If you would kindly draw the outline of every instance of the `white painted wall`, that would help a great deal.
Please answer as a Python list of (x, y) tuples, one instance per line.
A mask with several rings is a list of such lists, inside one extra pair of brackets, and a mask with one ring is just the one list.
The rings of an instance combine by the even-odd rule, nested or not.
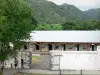
[[(98, 45), (97, 49), (97, 51), (51, 51), (52, 59), (51, 58), (52, 63), (52, 67), (53, 65), (52, 70), (58, 70), (59, 68), (59, 56), (56, 55), (60, 55), (58, 54), (62, 55), (60, 58), (60, 68), (63, 70), (100, 70), (100, 47)], [(99, 50), (98, 48), (99, 47)]]
[[(9, 59), (4, 62), (5, 68), (11, 68), (11, 64), (12, 64), (12, 68), (15, 68), (14, 63), (14, 58), (11, 58)], [(17, 58), (18, 62), (18, 64), (17, 68), (21, 68), (21, 52), (19, 52), (19, 53), (16, 58)]]
[[(17, 58), (18, 62), (18, 64), (17, 68), (21, 68), (21, 57), (24, 61), (24, 66), (23, 64), (24, 68), (30, 68), (29, 65), (30, 65), (29, 60), (30, 60), (28, 56), (29, 56), (29, 54), (26, 50), (26, 52), (19, 52), (16, 58)], [(12, 64), (12, 68), (15, 68), (14, 64), (14, 60), (16, 59), (13, 58), (8, 58), (10, 59), (6, 60), (4, 66), (5, 64), (5, 68), (11, 68), (11, 62)]]

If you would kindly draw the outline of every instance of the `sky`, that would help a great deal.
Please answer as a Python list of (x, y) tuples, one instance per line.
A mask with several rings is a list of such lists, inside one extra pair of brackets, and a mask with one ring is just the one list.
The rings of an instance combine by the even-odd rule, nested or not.
[(84, 10), (88, 10), (94, 8), (100, 8), (100, 0), (49, 0), (47, 1), (51, 1), (57, 4), (58, 5), (60, 5), (64, 3), (70, 4), (75, 6), (84, 11)]

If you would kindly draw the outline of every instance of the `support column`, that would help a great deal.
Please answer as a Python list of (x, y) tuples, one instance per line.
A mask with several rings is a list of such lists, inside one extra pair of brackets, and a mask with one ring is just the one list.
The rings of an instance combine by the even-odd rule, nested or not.
[(49, 51), (49, 43), (46, 43), (46, 48), (47, 50), (45, 51)]
[(69, 49), (69, 46), (67, 42), (66, 47), (66, 51), (70, 50)]
[(71, 43), (69, 43), (69, 51), (72, 51)]
[(52, 46), (52, 50), (55, 50), (55, 43), (53, 43)]
[(40, 43), (39, 47), (40, 45), (40, 52), (42, 52), (42, 43)]
[(87, 46), (85, 42), (83, 45), (83, 50), (86, 51), (87, 50)]
[(79, 44), (79, 50), (82, 51), (83, 49), (83, 48), (82, 44)]

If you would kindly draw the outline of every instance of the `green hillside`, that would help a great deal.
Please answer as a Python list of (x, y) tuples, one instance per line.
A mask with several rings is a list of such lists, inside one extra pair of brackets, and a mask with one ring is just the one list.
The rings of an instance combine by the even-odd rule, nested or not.
[(65, 14), (63, 14), (63, 18), (64, 16), (66, 20), (82, 20), (83, 15), (83, 11), (82, 11), (74, 6), (72, 5), (66, 4), (66, 3), (62, 5), (60, 5), (60, 9), (61, 7), (65, 12)]
[(73, 20), (77, 19), (80, 20), (83, 13), (83, 12), (74, 6), (72, 5), (64, 4), (59, 6), (52, 2), (51, 2), (44, 0), (28, 0), (28, 2), (31, 6), (33, 10), (33, 15), (36, 20), (40, 23), (41, 23), (56, 24), (65, 22), (67, 20)]
[(87, 20), (100, 20), (100, 8), (96, 9), (91, 9), (87, 11), (84, 11), (84, 19)]
[(100, 9), (93, 9), (86, 11), (82, 11), (76, 7), (72, 5), (66, 4), (67, 3), (60, 5), (56, 5), (55, 3), (45, 0), (26, 0), (31, 6), (33, 10), (33, 17), (37, 20), (39, 24), (46, 24), (44, 23), (49, 24), (57, 24), (61, 23), (59, 24), (66, 22), (68, 20), (96, 20), (100, 19)]
[(58, 11), (62, 13), (61, 11), (63, 11), (63, 10), (59, 8), (60, 7), (55, 4), (54, 3), (43, 0), (29, 0), (29, 4), (30, 2), (32, 9), (33, 7), (33, 15), (36, 20), (40, 23), (47, 23), (52, 24), (50, 23), (56, 24), (57, 23), (61, 23), (65, 21), (65, 18), (60, 15), (57, 13)]

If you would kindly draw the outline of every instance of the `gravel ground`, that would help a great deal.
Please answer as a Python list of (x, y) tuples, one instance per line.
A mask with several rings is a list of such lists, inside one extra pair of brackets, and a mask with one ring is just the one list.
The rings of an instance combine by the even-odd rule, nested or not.
[(33, 69), (46, 70), (50, 70), (51, 68), (50, 61), (51, 63), (50, 56), (51, 55), (41, 55), (41, 58), (39, 62), (35, 64), (34, 65), (33, 63), (31, 68)]

